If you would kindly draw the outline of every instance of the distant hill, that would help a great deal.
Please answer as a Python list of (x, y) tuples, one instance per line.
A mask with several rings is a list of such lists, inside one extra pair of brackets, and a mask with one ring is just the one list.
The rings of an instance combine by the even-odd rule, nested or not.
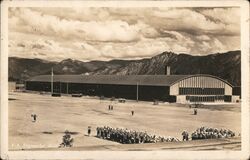
[(44, 60), (38, 59), (30, 59), (13, 57), (9, 57), (8, 62), (9, 63), (8, 70), (8, 76), (10, 81), (21, 81), (26, 79), (30, 77), (31, 76), (42, 74), (46, 72), (47, 71), (51, 70), (51, 67), (57, 64), (56, 62), (52, 62)]
[(13, 57), (9, 57), (9, 80), (22, 81), (32, 76), (44, 74), (50, 74), (52, 66), (55, 74), (108, 74), (123, 75), (164, 74), (165, 72), (165, 66), (167, 65), (171, 67), (171, 74), (209, 74), (217, 76), (224, 79), (237, 86), (241, 84), (241, 51), (232, 51), (224, 53), (219, 53), (202, 56), (194, 56), (186, 54), (176, 54), (172, 52), (164, 52), (158, 55), (151, 58), (138, 60), (122, 60), (100, 61), (96, 61), (84, 62), (70, 59), (66, 59), (60, 62), (55, 62), (47, 61), (39, 59), (29, 59)]

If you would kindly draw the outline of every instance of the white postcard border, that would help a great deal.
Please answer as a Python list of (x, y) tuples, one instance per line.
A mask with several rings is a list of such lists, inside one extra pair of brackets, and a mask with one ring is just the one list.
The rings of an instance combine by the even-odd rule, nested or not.
[[(1, 104), (1, 149), (1, 158), (6, 159), (192, 159), (196, 158), (201, 159), (247, 159), (249, 156), (249, 116), (250, 112), (249, 107), (249, 3), (246, 1), (70, 1), (4, 1), (1, 5), (1, 80), (1, 98), (0, 96)], [(242, 86), (242, 108), (241, 113), (242, 145), (241, 151), (8, 151), (8, 7), (65, 7), (70, 7), (147, 7), (155, 7), (159, 6), (164, 7), (232, 7), (241, 7), (241, 64)]]

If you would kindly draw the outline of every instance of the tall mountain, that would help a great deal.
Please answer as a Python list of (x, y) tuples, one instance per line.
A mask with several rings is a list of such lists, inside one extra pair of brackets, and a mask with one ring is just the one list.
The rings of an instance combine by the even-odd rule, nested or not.
[(127, 75), (159, 74), (165, 74), (165, 66), (171, 66), (171, 74), (209, 74), (217, 76), (222, 78), (228, 81), (234, 85), (241, 85), (241, 51), (232, 51), (224, 53), (219, 53), (202, 56), (194, 56), (186, 54), (176, 54), (172, 52), (164, 52), (158, 55), (151, 58), (138, 60), (122, 60), (100, 61), (96, 61), (84, 62), (76, 60), (68, 59), (64, 60), (60, 62), (52, 62), (36, 59), (24, 59), (12, 57), (9, 58), (9, 80), (22, 80), (27, 78), (31, 76), (42, 74), (50, 74), (52, 66), (55, 74), (104, 74)]

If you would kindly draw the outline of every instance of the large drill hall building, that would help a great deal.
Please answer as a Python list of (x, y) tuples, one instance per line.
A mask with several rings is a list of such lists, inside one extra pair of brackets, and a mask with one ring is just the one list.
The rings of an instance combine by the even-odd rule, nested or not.
[(156, 100), (160, 101), (169, 102), (185, 103), (194, 102), (231, 102), (235, 101), (235, 98), (240, 96), (233, 96), (233, 86), (229, 83), (221, 78), (210, 75), (197, 74), (199, 75), (53, 75), (42, 75), (31, 78), (26, 81), (26, 90), (40, 91), (51, 92), (51, 86), (53, 86), (53, 92), (56, 93), (73, 94), (80, 93), (84, 95), (110, 97), (130, 99), (146, 101), (152, 101)]

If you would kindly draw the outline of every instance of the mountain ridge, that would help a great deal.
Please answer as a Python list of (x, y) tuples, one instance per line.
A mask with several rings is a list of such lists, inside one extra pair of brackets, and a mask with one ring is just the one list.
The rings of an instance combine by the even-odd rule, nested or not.
[(51, 74), (51, 70), (52, 66), (55, 74), (75, 74), (106, 75), (144, 75), (165, 74), (165, 66), (171, 66), (171, 74), (188, 74), (186, 75), (195, 74), (208, 74), (216, 76), (226, 80), (232, 84), (238, 86), (241, 84), (241, 52), (238, 50), (235, 51), (230, 51), (223, 53), (218, 53), (201, 56), (202, 55), (195, 56), (183, 53), (177, 54), (173, 52), (163, 52), (157, 55), (150, 58), (146, 58), (137, 60), (129, 60), (115, 59), (108, 61), (93, 61), (85, 62), (78, 60), (74, 60), (69, 58), (63, 60), (59, 62), (36, 59), (13, 57), (9, 57), (9, 80), (21, 82), (30, 77), (43, 74)]

